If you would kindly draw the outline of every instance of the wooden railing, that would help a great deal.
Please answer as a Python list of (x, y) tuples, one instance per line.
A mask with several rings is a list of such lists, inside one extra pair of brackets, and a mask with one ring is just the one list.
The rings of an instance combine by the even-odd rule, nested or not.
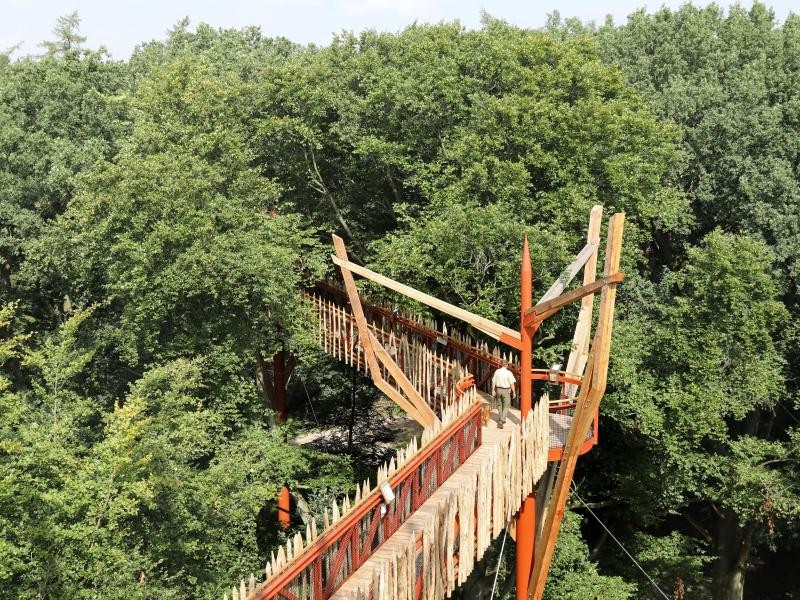
[[(378, 485), (337, 522), (332, 525), (303, 549), (286, 565), (253, 590), (251, 585), (246, 586), (249, 593), (241, 594), (237, 589), (234, 596), (251, 600), (327, 600), (349, 576), (363, 564), (467, 459), (481, 445), (481, 404), (472, 387), (462, 397), (466, 410), (405, 462), (402, 466), (378, 481)], [(380, 489), (387, 483), (395, 498), (387, 504)]]
[[(426, 404), (437, 413), (444, 404), (454, 401), (457, 390), (454, 385), (469, 371), (459, 357), (440, 350), (436, 335), (424, 336), (418, 331), (384, 322), (383, 316), (375, 317), (374, 311), (368, 311), (367, 327), (417, 391)], [(310, 292), (305, 295), (314, 307), (318, 321), (317, 339), (322, 350), (329, 355), (365, 373), (370, 373), (355, 319), (350, 311), (340, 303), (341, 298), (333, 294), (329, 297)], [(384, 364), (380, 366), (382, 376), (400, 391), (400, 387)]]

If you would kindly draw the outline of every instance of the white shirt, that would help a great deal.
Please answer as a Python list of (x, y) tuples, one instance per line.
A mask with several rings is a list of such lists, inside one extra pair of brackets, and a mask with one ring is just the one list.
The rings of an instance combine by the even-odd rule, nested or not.
[(495, 371), (492, 380), (492, 387), (505, 388), (509, 388), (516, 383), (515, 377), (510, 370), (505, 367), (501, 367)]

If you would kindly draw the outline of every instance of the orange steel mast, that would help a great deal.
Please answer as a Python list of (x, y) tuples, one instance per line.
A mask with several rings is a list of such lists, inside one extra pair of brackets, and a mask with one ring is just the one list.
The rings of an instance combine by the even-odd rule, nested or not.
[[(533, 328), (525, 325), (526, 311), (532, 307), (532, 271), (527, 234), (524, 239), (521, 264), (521, 302), (520, 335), (521, 339), (519, 385), (521, 418), (525, 418), (531, 409), (533, 396), (532, 381)], [(524, 500), (517, 518), (516, 533), (517, 537), (516, 568), (516, 578), (517, 600), (526, 600), (533, 565), (536, 515), (535, 492)]]

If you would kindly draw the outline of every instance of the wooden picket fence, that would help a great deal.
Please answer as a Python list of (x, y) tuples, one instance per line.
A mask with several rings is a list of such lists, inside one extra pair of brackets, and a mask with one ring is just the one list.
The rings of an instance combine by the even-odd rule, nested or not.
[[(419, 441), (415, 438), (376, 472), (375, 485), (368, 479), (358, 486), (352, 500), (348, 495), (323, 512), (321, 532), (313, 519), (303, 535), (298, 532), (268, 558), (261, 583), (253, 573), (224, 595), (224, 600), (418, 600), (422, 598), (441, 600), (464, 582), (491, 543), (508, 525), (523, 499), (532, 492), (547, 466), (549, 434), (548, 400), (544, 397), (522, 422), (502, 430), (481, 428), (480, 398), (473, 385), (456, 402), (443, 406), (441, 423), (424, 430)], [(397, 496), (390, 507), (384, 504), (380, 485), (389, 481)]]
[[(442, 405), (440, 421), (423, 431), (418, 441), (415, 437), (389, 461), (378, 468), (374, 485), (368, 479), (358, 486), (352, 499), (347, 495), (340, 501), (335, 501), (321, 516), (322, 528), (320, 532), (315, 519), (306, 526), (305, 536), (299, 532), (289, 538), (285, 544), (272, 553), (264, 568), (264, 581), (259, 583), (254, 573), (242, 580), (223, 599), (240, 600), (291, 598), (302, 600), (322, 600), (329, 597), (378, 547), (384, 541), (413, 513), (414, 509), (432, 494), (480, 445), (481, 423), (481, 401), (472, 385), (466, 389), (457, 400)], [(336, 563), (343, 540), (354, 541), (354, 527), (359, 527), (357, 535), (363, 539), (373, 523), (381, 526), (371, 534), (377, 537), (360, 551), (360, 561), (355, 560), (350, 547)], [(380, 485), (388, 481), (397, 489), (398, 497), (388, 511), (387, 519), (380, 516), (383, 502)], [(418, 490), (415, 503), (408, 494), (400, 500), (400, 479), (404, 482), (416, 481), (423, 487)], [(427, 471), (427, 477), (420, 475), (419, 470)]]
[(547, 467), (548, 407), (545, 399), (540, 401), (521, 423), (503, 430), (483, 429), (483, 443), (452, 477), (441, 485), (437, 491), (372, 559), (332, 596), (330, 600), (443, 600), (467, 579), (494, 539), (509, 525), (523, 500), (531, 493)]
[[(472, 374), (479, 388), (483, 387), (502, 360), (507, 360), (512, 371), (517, 371), (518, 357), (515, 351), (502, 351), (498, 345), (490, 347), (487, 341), (474, 338), (442, 323), (415, 315), (404, 314), (380, 301), (362, 302), (369, 328), (431, 407), (436, 411), (443, 400), (451, 401), (455, 393), (454, 384), (468, 372)], [(321, 348), (329, 355), (355, 367), (366, 374), (368, 369), (354, 319), (348, 307), (345, 292), (332, 283), (323, 283), (306, 293), (306, 298), (313, 304), (318, 320), (317, 337)], [(382, 367), (384, 376), (390, 381), (389, 373)]]

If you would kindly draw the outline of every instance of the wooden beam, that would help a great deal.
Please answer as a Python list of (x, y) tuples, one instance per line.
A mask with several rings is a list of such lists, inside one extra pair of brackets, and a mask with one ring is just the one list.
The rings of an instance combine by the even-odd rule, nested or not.
[(517, 338), (519, 338), (519, 334), (513, 338), (504, 333), (499, 337), (498, 341), (514, 348), (519, 351), (521, 351), (523, 347), (521, 340)]
[[(594, 302), (594, 294), (582, 298), (579, 314), (574, 333), (571, 349), (566, 368), (567, 372), (582, 374), (585, 369), (588, 356), (591, 337), (591, 330)], [(603, 209), (602, 205), (595, 205), (590, 212), (589, 224), (587, 234), (587, 243), (596, 244), (599, 249)], [(598, 253), (594, 253), (584, 267), (583, 285), (587, 285), (595, 281), (597, 267)], [(565, 391), (568, 397), (574, 396), (577, 391), (577, 386), (573, 384), (567, 384)]]
[[(373, 345), (371, 336), (357, 289), (352, 274), (345, 268), (341, 269), (346, 290), (358, 331), (364, 354), (374, 384), (388, 397), (409, 414), (409, 416), (424, 426), (428, 424), (428, 419), (419, 412), (416, 406), (404, 398), (401, 393), (384, 380), (380, 368)], [(341, 260), (347, 261), (347, 253), (343, 240), (338, 236), (334, 235), (333, 240), (336, 253)]]
[(619, 283), (624, 279), (624, 274), (620, 272), (603, 278), (595, 282), (568, 292), (531, 308), (526, 311), (524, 325), (530, 327), (540, 323), (571, 303), (588, 295), (592, 295), (607, 285)]
[(529, 600), (541, 600), (546, 580), (564, 513), (575, 468), (583, 440), (588, 432), (588, 428), (582, 432), (578, 424), (584, 422), (581, 416), (590, 413), (594, 393), (590, 385), (593, 375), (594, 361), (590, 361), (588, 365), (570, 430), (568, 435), (553, 492), (547, 502), (545, 521), (542, 527), (527, 594)]
[[(601, 294), (600, 315), (591, 354), (587, 363), (587, 372), (583, 382), (561, 463), (555, 488), (548, 504), (547, 516), (542, 532), (542, 541), (537, 552), (533, 573), (528, 590), (528, 600), (541, 600), (556, 541), (560, 528), (580, 448), (596, 415), (606, 387), (617, 283), (604, 286)], [(609, 221), (608, 234), (604, 272), (606, 277), (616, 274), (619, 268), (624, 220), (624, 213), (616, 213)]]
[[(359, 333), (359, 338), (362, 344), (366, 361), (372, 378), (376, 382), (382, 378), (378, 362), (371, 344), (367, 322), (363, 310), (354, 279), (349, 271), (343, 268), (341, 270), (347, 294)], [(333, 235), (333, 241), (336, 254), (339, 260), (347, 261), (348, 257), (344, 242), (339, 236)]]
[(424, 426), (431, 426), (439, 419), (435, 413), (425, 401), (419, 392), (408, 379), (404, 373), (377, 339), (372, 332), (370, 332), (371, 340), (378, 359), (389, 372), (408, 399), (415, 407), (417, 411), (425, 421)]
[(580, 270), (592, 257), (597, 255), (598, 243), (587, 243), (577, 256), (575, 260), (563, 270), (556, 280), (542, 297), (537, 304), (538, 305), (558, 296), (572, 280)]
[(331, 260), (344, 271), (346, 270), (371, 280), (392, 290), (465, 322), (493, 338), (501, 341), (501, 337), (506, 339), (510, 338), (518, 342), (522, 341), (519, 332), (479, 316), (384, 276), (334, 255)]
[[(594, 369), (596, 376), (592, 383), (593, 388), (602, 396), (606, 387), (614, 314), (616, 294), (616, 285), (610, 285), (603, 288), (601, 295), (596, 339), (600, 342), (600, 346), (595, 348), (594, 359), (596, 363)], [(622, 239), (625, 217), (624, 213), (617, 213), (610, 218), (608, 227), (606, 256), (603, 275), (608, 276), (618, 273), (621, 257)]]
[(419, 413), (414, 405), (410, 402), (396, 389), (382, 377), (373, 381), (377, 388), (404, 410), (406, 411), (408, 415), (425, 428), (427, 420)]

